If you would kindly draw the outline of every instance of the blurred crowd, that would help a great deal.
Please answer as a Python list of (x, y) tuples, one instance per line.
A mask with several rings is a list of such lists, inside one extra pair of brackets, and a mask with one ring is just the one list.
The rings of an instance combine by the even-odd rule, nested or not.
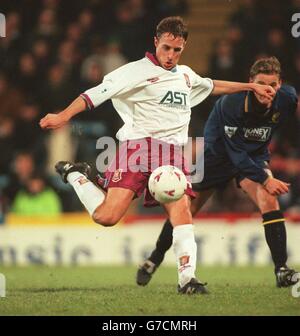
[[(100, 136), (114, 136), (122, 123), (109, 101), (93, 111), (80, 113), (68, 127), (54, 132), (42, 132), (37, 122), (45, 113), (57, 113), (83, 91), (100, 83), (104, 75), (126, 63), (141, 58), (147, 50), (153, 50), (153, 37), (156, 24), (167, 15), (183, 15), (188, 18), (188, 0), (88, 0), (84, 1), (40, 0), (1, 0), (0, 11), (6, 15), (6, 37), (0, 40), (0, 213), (11, 212), (23, 214), (54, 214), (81, 210), (82, 206), (69, 186), (62, 183), (52, 169), (57, 160), (85, 160), (94, 167), (97, 154), (96, 141)], [(291, 14), (300, 11), (300, 0), (280, 1), (267, 1), (243, 0), (241, 6), (229, 19), (228, 26), (220, 40), (216, 41), (206, 74), (200, 74), (220, 79), (229, 80), (247, 81), (249, 67), (256, 58), (265, 55), (276, 55), (282, 63), (284, 80), (295, 86), (300, 94), (300, 40), (291, 36)], [(273, 169), (277, 176), (292, 183), (291, 193), (280, 200), (284, 209), (298, 209), (300, 202), (299, 126), (300, 107), (296, 115), (292, 116), (273, 141), (271, 147), (273, 154)], [(236, 188), (228, 188), (209, 204), (208, 211), (253, 211), (252, 206)], [(191, 135), (201, 137), (204, 124), (214, 102), (211, 98), (194, 110)], [(141, 206), (137, 211), (143, 211)]]

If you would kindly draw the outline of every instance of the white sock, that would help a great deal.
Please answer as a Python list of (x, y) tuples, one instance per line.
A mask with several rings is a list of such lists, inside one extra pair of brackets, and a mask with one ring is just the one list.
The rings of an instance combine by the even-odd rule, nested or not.
[(92, 216), (96, 208), (101, 204), (102, 204), (105, 198), (105, 194), (98, 188), (80, 172), (72, 172), (68, 174), (67, 179), (74, 189), (80, 200), (85, 207), (88, 212)]
[(191, 278), (195, 278), (197, 247), (194, 235), (193, 224), (182, 224), (174, 227), (173, 232), (173, 246), (178, 268), (179, 285), (182, 287), (189, 282)]

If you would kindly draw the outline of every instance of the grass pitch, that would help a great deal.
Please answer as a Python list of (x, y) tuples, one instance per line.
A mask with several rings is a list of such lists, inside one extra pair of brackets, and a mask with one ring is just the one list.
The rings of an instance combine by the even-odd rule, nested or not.
[(132, 266), (114, 267), (102, 267), (29, 267), (23, 268), (5, 267), (0, 268), (0, 272), (6, 276), (6, 298), (0, 298), (0, 315), (78, 315), (123, 316), (154, 315), (158, 316), (225, 315), (300, 315), (300, 298), (292, 297), (290, 288), (284, 289), (275, 288), (275, 278), (271, 267), (198, 267), (199, 278), (208, 282), (208, 286), (211, 293), (207, 295), (186, 296), (177, 294), (176, 288), (177, 278), (176, 269), (171, 267), (162, 267), (157, 271), (149, 285), (145, 287), (140, 287), (135, 284), (136, 267)]

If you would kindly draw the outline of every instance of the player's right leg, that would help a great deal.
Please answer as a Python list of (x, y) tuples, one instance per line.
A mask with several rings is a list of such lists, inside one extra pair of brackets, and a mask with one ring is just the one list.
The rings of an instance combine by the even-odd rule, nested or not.
[(206, 284), (200, 282), (195, 275), (196, 270), (197, 246), (195, 241), (194, 230), (192, 222), (192, 215), (190, 209), (191, 203), (188, 195), (185, 195), (177, 201), (163, 204), (173, 226), (173, 248), (177, 264), (178, 272), (178, 292), (182, 294), (207, 294)]
[[(204, 178), (200, 183), (192, 184), (193, 190), (196, 194), (196, 198), (191, 201), (191, 211), (193, 216), (196, 214), (213, 193), (216, 188), (223, 188), (235, 175), (237, 171), (230, 160), (224, 160), (210, 151), (207, 147), (204, 154)], [(157, 241), (156, 246), (150, 257), (141, 264), (137, 272), (136, 279), (137, 284), (144, 286), (148, 284), (151, 279), (152, 275), (162, 262), (165, 254), (172, 244), (172, 235), (173, 229), (170, 220), (167, 220), (164, 225)]]
[(95, 222), (104, 226), (113, 226), (123, 217), (131, 202), (135, 194), (134, 191), (120, 187), (112, 188), (108, 189), (107, 195), (105, 195), (104, 191), (99, 188), (89, 180), (90, 167), (85, 163), (78, 163), (74, 164), (70, 162), (60, 161), (55, 166), (56, 170), (61, 176), (65, 183), (69, 182), (74, 189), (80, 200)]
[[(142, 263), (138, 269), (136, 276), (136, 281), (138, 285), (143, 286), (147, 285), (151, 279), (153, 274), (161, 264), (164, 258), (165, 254), (170, 248), (172, 244), (173, 238), (173, 227), (169, 219), (167, 219), (163, 226), (162, 230), (157, 240), (155, 249), (152, 252), (149, 258)], [(195, 192), (196, 196), (191, 202), (191, 210), (192, 216), (196, 215), (197, 213), (206, 202), (210, 198), (214, 191), (214, 189), (210, 189), (208, 190), (204, 190), (200, 192)]]

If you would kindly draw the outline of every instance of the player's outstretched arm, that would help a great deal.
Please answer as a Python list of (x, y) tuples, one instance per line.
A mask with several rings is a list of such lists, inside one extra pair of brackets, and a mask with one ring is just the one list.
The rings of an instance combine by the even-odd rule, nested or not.
[(41, 119), (39, 124), (42, 129), (57, 129), (67, 124), (70, 119), (77, 114), (85, 110), (86, 108), (86, 104), (83, 98), (79, 96), (79, 97), (74, 100), (68, 107), (61, 112), (57, 114), (48, 114), (43, 118)]
[(267, 85), (263, 85), (255, 83), (244, 83), (225, 81), (217, 80), (213, 80), (214, 87), (212, 93), (213, 95), (217, 95), (230, 94), (242, 91), (253, 91), (259, 95), (263, 96), (270, 100), (270, 101), (274, 98), (275, 94), (275, 91), (271, 86)]

